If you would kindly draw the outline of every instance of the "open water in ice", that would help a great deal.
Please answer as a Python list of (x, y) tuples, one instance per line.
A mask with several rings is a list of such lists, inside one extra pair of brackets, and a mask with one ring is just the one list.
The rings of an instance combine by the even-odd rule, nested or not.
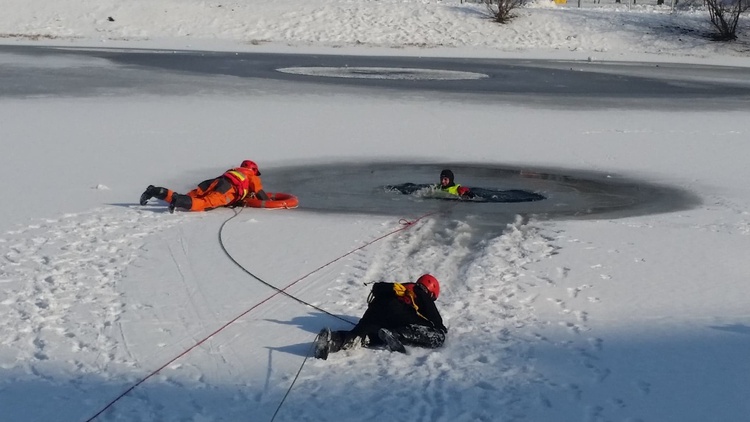
[[(518, 216), (542, 219), (585, 219), (616, 218), (682, 210), (697, 206), (701, 201), (689, 191), (605, 173), (560, 169), (525, 168), (473, 163), (421, 163), (388, 161), (363, 163), (330, 163), (272, 168), (263, 171), (264, 184), (268, 191), (292, 193), (300, 199), (300, 209), (329, 213), (353, 213), (391, 215), (406, 218), (415, 218), (426, 213), (437, 212), (449, 218), (463, 220), (483, 226), (505, 226)], [(427, 194), (422, 189), (408, 195), (394, 189), (392, 185), (438, 183), (441, 170), (449, 167), (454, 173), (457, 183), (475, 190), (500, 191), (521, 191), (545, 196), (542, 200), (511, 202), (498, 202), (459, 200)]]

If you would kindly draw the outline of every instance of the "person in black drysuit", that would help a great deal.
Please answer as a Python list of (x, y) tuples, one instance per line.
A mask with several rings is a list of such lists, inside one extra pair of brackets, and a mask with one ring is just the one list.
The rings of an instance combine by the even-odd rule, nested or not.
[(475, 197), (475, 195), (470, 189), (454, 182), (454, 173), (449, 169), (443, 169), (440, 174), (440, 183), (436, 185), (436, 188), (440, 190), (460, 197), (464, 199), (470, 199)]
[(349, 331), (332, 331), (328, 328), (322, 329), (315, 340), (315, 358), (327, 359), (328, 354), (360, 345), (365, 345), (369, 347), (384, 345), (391, 351), (406, 352), (404, 344), (428, 348), (437, 348), (443, 345), (448, 330), (444, 325), (435, 301), (439, 295), (440, 286), (438, 280), (430, 274), (424, 274), (414, 283), (394, 283), (378, 282), (373, 285), (368, 300), (368, 308), (354, 328)]

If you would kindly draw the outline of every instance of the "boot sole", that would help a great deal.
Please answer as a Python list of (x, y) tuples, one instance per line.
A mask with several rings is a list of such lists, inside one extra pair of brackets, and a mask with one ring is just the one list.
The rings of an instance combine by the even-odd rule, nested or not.
[(406, 353), (406, 349), (403, 345), (391, 332), (381, 328), (378, 332), (378, 337), (386, 343), (389, 350), (392, 352)]
[(329, 329), (323, 329), (316, 337), (314, 345), (314, 357), (319, 359), (326, 360), (329, 354), (329, 346), (331, 337), (331, 333)]

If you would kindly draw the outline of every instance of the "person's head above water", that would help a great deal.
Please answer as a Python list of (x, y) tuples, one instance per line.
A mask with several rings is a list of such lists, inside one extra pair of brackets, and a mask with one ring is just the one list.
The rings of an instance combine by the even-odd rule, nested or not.
[(446, 186), (450, 186), (454, 184), (454, 175), (452, 171), (448, 169), (445, 169), (441, 171), (440, 176), (440, 184), (445, 187)]

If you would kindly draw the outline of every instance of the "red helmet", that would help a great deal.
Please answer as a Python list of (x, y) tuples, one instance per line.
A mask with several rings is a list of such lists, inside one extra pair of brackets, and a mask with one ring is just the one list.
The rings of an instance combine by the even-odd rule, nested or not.
[(256, 163), (253, 161), (249, 160), (245, 160), (242, 162), (240, 167), (247, 168), (248, 168), (254, 171), (257, 176), (260, 176), (261, 174)]
[(417, 284), (424, 286), (429, 293), (433, 296), (433, 300), (436, 300), (438, 298), (440, 291), (440, 285), (438, 280), (433, 276), (429, 274), (424, 274), (417, 279)]

